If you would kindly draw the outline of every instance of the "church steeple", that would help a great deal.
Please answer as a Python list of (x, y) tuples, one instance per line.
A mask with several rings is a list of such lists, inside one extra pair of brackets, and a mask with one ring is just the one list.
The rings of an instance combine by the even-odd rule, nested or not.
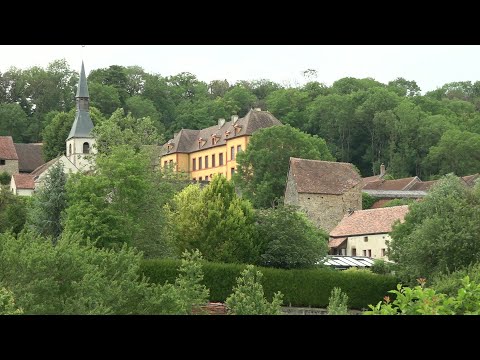
[(87, 82), (85, 74), (84, 64), (82, 60), (82, 64), (80, 74), (79, 83), (76, 95), (76, 116), (67, 140), (74, 138), (86, 138), (92, 137), (90, 133), (93, 128), (93, 123), (90, 117), (89, 112), (89, 96)]
[(69, 160), (79, 169), (88, 169), (91, 165), (90, 161), (86, 155), (95, 153), (96, 151), (94, 147), (95, 141), (92, 132), (94, 126), (89, 113), (89, 96), (86, 76), (83, 61), (82, 62), (78, 87), (76, 95), (76, 115), (70, 132), (66, 141), (66, 153)]
[(76, 95), (76, 98), (89, 98), (88, 88), (85, 73), (84, 64), (82, 59), (81, 71), (80, 74), (79, 84)]

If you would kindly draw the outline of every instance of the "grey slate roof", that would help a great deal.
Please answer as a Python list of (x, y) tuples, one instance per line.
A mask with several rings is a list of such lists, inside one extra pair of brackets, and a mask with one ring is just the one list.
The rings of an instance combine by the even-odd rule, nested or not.
[(75, 119), (68, 137), (67, 136), (67, 140), (71, 138), (93, 138), (91, 131), (94, 127), (88, 111), (81, 110), (77, 110)]
[(29, 143), (25, 144), (21, 143), (16, 143), (14, 144), (18, 157), (19, 172), (31, 172), (40, 166), (45, 163), (42, 154), (42, 143)]
[(81, 72), (80, 73), (79, 85), (77, 90), (76, 97), (89, 97), (87, 82), (85, 74), (84, 64), (82, 60)]
[[(168, 153), (189, 153), (227, 144), (225, 140), (246, 135), (252, 135), (256, 130), (277, 125), (282, 125), (282, 123), (267, 111), (260, 111), (251, 109), (244, 118), (239, 118), (234, 124), (233, 120), (225, 122), (222, 126), (216, 125), (204, 129), (198, 130), (183, 129), (170, 140), (162, 146), (162, 155), (167, 154), (167, 144), (170, 143), (174, 146)], [(212, 142), (212, 135), (218, 135), (218, 140), (215, 145)], [(204, 145), (199, 147), (198, 138), (205, 140)], [(234, 125), (238, 126), (239, 129), (235, 135)], [(228, 137), (225, 135), (228, 130), (230, 133)]]

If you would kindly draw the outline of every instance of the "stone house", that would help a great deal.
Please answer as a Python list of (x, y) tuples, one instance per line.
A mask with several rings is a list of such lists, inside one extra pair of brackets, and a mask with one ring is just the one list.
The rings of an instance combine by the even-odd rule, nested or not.
[(348, 212), (362, 209), (362, 198), (361, 191), (362, 183), (361, 178), (353, 165), (348, 163), (301, 159), (291, 157), (290, 161), (284, 200), (284, 204), (297, 206), (304, 211), (310, 220), (328, 233), (337, 225)]
[(19, 166), (18, 155), (15, 148), (12, 137), (10, 136), (0, 136), (0, 174), (4, 172), (10, 175), (19, 173)]
[(383, 259), (387, 260), (386, 251), (387, 247), (386, 242), (391, 239), (389, 233), (391, 232), (393, 224), (398, 221), (403, 222), (405, 217), (409, 210), (407, 205), (383, 208), (354, 211), (352, 213), (345, 215), (338, 225), (330, 232), (329, 249), (330, 254), (334, 255), (363, 256), (375, 259)]

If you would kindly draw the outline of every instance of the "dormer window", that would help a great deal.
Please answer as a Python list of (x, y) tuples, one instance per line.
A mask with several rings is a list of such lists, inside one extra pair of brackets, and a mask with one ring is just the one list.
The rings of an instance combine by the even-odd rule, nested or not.
[(198, 141), (198, 145), (199, 149), (206, 144), (207, 141), (202, 138), (199, 138)]
[(225, 131), (225, 136), (227, 139), (230, 134), (230, 131), (226, 130), (228, 131)]
[(234, 126), (234, 130), (236, 136), (240, 131), (241, 131), (242, 127), (241, 125), (236, 124)]
[(169, 152), (173, 149), (174, 145), (174, 143), (170, 142), (168, 143), (167, 144), (167, 152)]
[(220, 138), (220, 136), (216, 134), (213, 134), (211, 137), (211, 141), (212, 145), (216, 145)]

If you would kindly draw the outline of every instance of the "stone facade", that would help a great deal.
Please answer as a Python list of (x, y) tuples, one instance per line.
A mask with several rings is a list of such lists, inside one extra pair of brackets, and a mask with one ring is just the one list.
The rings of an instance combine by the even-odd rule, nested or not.
[(16, 174), (19, 173), (19, 167), (18, 160), (3, 160), (5, 161), (5, 165), (0, 165), (0, 173), (6, 172), (10, 175)]
[(359, 184), (345, 193), (340, 195), (322, 194), (297, 194), (297, 203), (291, 202), (290, 200), (295, 199), (295, 195), (290, 195), (287, 200), (287, 193), (285, 199), (285, 203), (299, 206), (301, 210), (305, 212), (309, 219), (328, 233), (335, 227), (350, 210), (361, 210), (362, 206), (361, 185)]

